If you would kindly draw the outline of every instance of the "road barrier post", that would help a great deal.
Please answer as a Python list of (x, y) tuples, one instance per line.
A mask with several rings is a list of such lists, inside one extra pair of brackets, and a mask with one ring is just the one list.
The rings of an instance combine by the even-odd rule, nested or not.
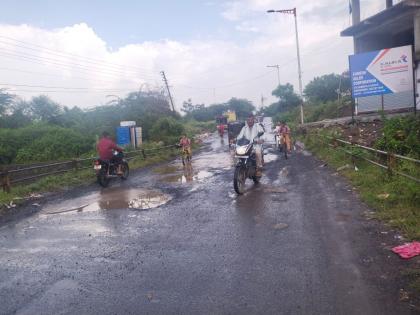
[(1, 175), (1, 179), (2, 187), (3, 191), (7, 193), (10, 193), (11, 188), (10, 177), (8, 171), (5, 169), (4, 168)]
[(396, 158), (394, 154), (390, 152), (387, 152), (387, 158), (388, 174), (391, 175), (393, 174), (393, 170), (395, 169), (396, 165)]
[(77, 159), (73, 159), (72, 162), (72, 168), (76, 171), (78, 171), (80, 167), (80, 161)]

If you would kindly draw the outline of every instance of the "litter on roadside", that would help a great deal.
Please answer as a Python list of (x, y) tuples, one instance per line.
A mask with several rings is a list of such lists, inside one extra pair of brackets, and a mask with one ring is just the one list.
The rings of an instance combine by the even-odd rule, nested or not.
[(273, 193), (286, 193), (287, 191), (287, 189), (279, 187), (278, 188), (272, 187), (268, 187), (264, 189), (266, 192)]
[(380, 199), (389, 199), (387, 198), (391, 195), (388, 193), (382, 193), (384, 194), (379, 194), (376, 196)]
[(36, 193), (32, 193), (27, 197), (31, 199), (36, 199), (44, 197), (43, 196), (43, 195)]
[(345, 165), (338, 168), (337, 167), (337, 171), (341, 171), (345, 169), (349, 169), (350, 167), (350, 165), (348, 164)]
[(393, 248), (392, 249), (393, 252), (397, 254), (401, 257), (405, 259), (407, 259), (420, 255), (420, 242), (410, 242), (412, 243), (407, 243), (403, 245), (397, 246)]

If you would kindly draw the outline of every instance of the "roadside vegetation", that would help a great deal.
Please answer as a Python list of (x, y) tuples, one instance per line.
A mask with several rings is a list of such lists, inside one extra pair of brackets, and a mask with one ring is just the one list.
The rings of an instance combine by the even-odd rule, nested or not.
[[(352, 164), (351, 156), (336, 148), (332, 148), (326, 144), (327, 140), (322, 136), (334, 134), (337, 138), (341, 137), (338, 130), (319, 130), (315, 133), (309, 133), (301, 138), (307, 147), (320, 158), (336, 169), (340, 169), (340, 173), (347, 177), (358, 191), (362, 199), (371, 207), (376, 210), (374, 216), (401, 230), (409, 239), (420, 239), (420, 184), (407, 178), (386, 171), (366, 161), (355, 158), (356, 171)], [(384, 120), (383, 134), (377, 141), (375, 146), (380, 149), (418, 159), (420, 155), (420, 119), (413, 117), (403, 117)], [(400, 171), (416, 178), (420, 178), (420, 165), (407, 161), (396, 161), (395, 168)], [(386, 157), (376, 156), (363, 150), (353, 149), (353, 155), (366, 157), (386, 165)]]
[[(120, 122), (125, 120), (136, 121), (137, 125), (142, 127), (143, 137), (142, 149), (150, 149), (178, 143), (180, 136), (184, 134), (192, 138), (196, 135), (216, 131), (215, 117), (229, 109), (237, 111), (242, 116), (255, 109), (250, 101), (233, 98), (226, 103), (212, 105), (204, 108), (192, 104), (191, 100), (184, 102), (182, 109), (185, 113), (184, 117), (172, 111), (165, 95), (159, 91), (133, 92), (122, 98), (115, 99), (106, 104), (97, 106), (86, 110), (76, 107), (71, 108), (61, 105), (44, 95), (37, 96), (27, 101), (7, 92), (8, 91), (0, 88), (0, 169), (9, 167), (67, 160), (75, 158), (87, 158), (96, 156), (96, 142), (103, 131), (107, 131), (115, 137), (115, 132)], [(0, 205), (18, 203), (32, 193), (45, 192), (93, 182), (95, 173), (90, 169), (76, 172), (71, 171), (60, 175), (44, 177), (36, 182), (13, 186), (11, 194), (0, 191)], [(148, 154), (146, 160), (140, 155), (132, 159), (130, 163), (132, 169), (143, 167), (173, 158), (179, 154), (179, 150), (175, 148), (158, 151)], [(126, 153), (130, 152), (131, 148), (127, 148)]]

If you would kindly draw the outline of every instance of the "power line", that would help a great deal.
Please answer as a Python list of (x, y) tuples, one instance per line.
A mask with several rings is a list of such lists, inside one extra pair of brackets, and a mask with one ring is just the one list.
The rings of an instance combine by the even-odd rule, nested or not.
[(257, 76), (247, 79), (230, 83), (223, 85), (211, 87), (196, 87), (182, 84), (178, 84), (178, 86), (182, 86), (193, 89), (210, 90), (225, 88), (233, 86), (238, 85), (256, 80), (266, 76), (269, 74), (270, 74), (274, 71), (272, 70), (267, 72), (266, 72)]
[[(25, 46), (29, 46), (29, 50), (30, 49), (34, 50), (34, 49), (30, 47), (31, 46), (40, 48), (44, 50), (50, 51), (55, 54), (71, 56), (89, 60), (92, 62), (99, 63), (104, 63), (108, 65), (112, 65), (116, 67), (123, 67), (122, 65), (111, 63), (107, 61), (79, 55), (74, 53), (65, 52), (53, 49), (43, 46), (36, 44), (23, 41), (14, 39), (6, 36), (0, 35), (0, 38), (3, 38), (8, 40), (11, 41), (23, 44)], [(153, 69), (139, 68), (141, 67), (136, 66), (132, 68), (136, 68), (142, 71), (149, 71), (154, 72)]]
[[(16, 72), (26, 73), (44, 76), (55, 77), (59, 77), (63, 79), (63, 76), (61, 75), (54, 74), (50, 74), (39, 72), (32, 71), (19, 69), (14, 68), (0, 67), (0, 70)], [(71, 79), (76, 79), (81, 80), (92, 81), (93, 78), (71, 76)], [(100, 82), (115, 83), (115, 81), (107, 80), (99, 80), (95, 78), (95, 82)]]
[(101, 89), (95, 88), (75, 87), (52, 86), (38, 85), (17, 84), (6, 83), (0, 83), (0, 86), (8, 86), (21, 87), (40, 88), (45, 88), (71, 90), (90, 90), (109, 91), (117, 91), (115, 90), (124, 91), (130, 91), (138, 89), (137, 87), (135, 88), (127, 88), (123, 89), (117, 88), (105, 88)]
[[(32, 61), (36, 61), (37, 63), (41, 62), (45, 62), (54, 65), (58, 65), (58, 66), (70, 68), (74, 71), (74, 67), (78, 67), (77, 71), (78, 70), (82, 70), (92, 72), (92, 71), (99, 72), (106, 75), (122, 75), (126, 76), (128, 74), (121, 71), (112, 70), (104, 69), (94, 70), (99, 68), (97, 66), (90, 67), (85, 65), (72, 62), (66, 63), (60, 60), (47, 58), (34, 55), (25, 53), (18, 53), (5, 49), (4, 49), (0, 54), (1, 55), (14, 58), (27, 60)], [(134, 76), (134, 73), (130, 74)], [(146, 77), (151, 77), (147, 76), (143, 76)]]

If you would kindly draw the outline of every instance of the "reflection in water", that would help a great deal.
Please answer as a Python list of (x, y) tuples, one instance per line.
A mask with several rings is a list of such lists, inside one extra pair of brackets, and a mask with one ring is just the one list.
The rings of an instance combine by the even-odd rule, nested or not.
[(183, 175), (181, 179), (181, 181), (182, 183), (189, 182), (193, 181), (193, 174), (194, 176), (193, 168), (191, 162), (185, 165), (183, 169)]

